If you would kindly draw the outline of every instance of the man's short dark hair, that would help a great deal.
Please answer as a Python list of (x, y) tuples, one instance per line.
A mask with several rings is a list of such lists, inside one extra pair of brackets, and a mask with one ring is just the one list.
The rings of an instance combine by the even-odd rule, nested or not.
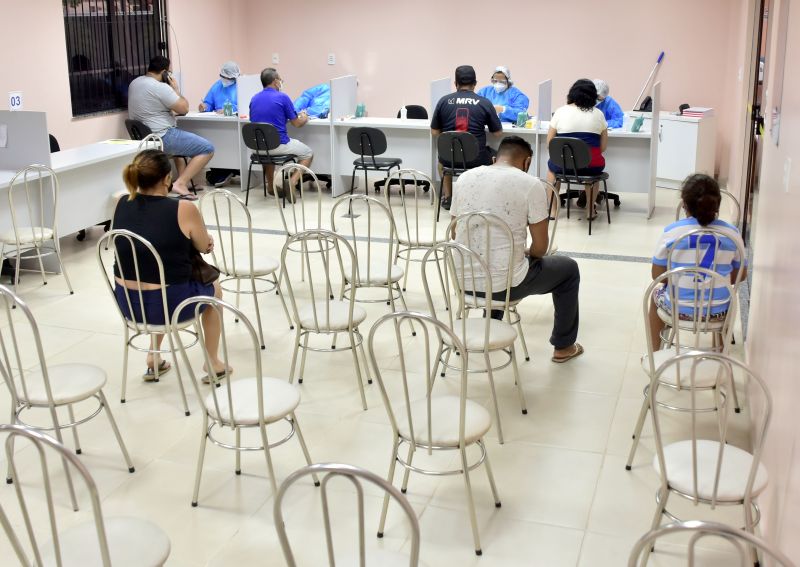
[(161, 73), (169, 69), (170, 65), (170, 60), (166, 57), (162, 55), (155, 55), (150, 61), (148, 67), (147, 72), (152, 73)]
[(266, 68), (261, 72), (260, 79), (263, 87), (266, 87), (274, 82), (278, 78), (279, 74), (275, 68)]
[(504, 154), (508, 154), (525, 158), (532, 157), (533, 153), (532, 147), (528, 141), (521, 137), (516, 135), (503, 137), (498, 149), (498, 155)]

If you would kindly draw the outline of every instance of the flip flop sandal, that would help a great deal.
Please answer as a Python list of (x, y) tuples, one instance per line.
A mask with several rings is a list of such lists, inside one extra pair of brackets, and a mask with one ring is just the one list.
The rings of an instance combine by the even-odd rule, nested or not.
[(177, 199), (182, 200), (193, 201), (197, 201), (198, 199), (199, 198), (195, 195), (191, 194), (178, 194)]
[[(158, 378), (166, 374), (171, 370), (171, 366), (166, 360), (162, 360), (159, 365), (158, 370)], [(146, 371), (142, 376), (143, 380), (146, 382), (151, 382), (156, 381), (156, 376), (154, 368), (148, 367)]]
[(202, 377), (201, 380), (202, 383), (208, 385), (212, 383), (212, 382), (218, 386), (219, 386), (218, 382), (227, 375), (229, 376), (233, 371), (229, 369), (225, 370), (222, 370), (214, 374), (209, 373)]
[(579, 343), (575, 343), (575, 349), (572, 354), (565, 356), (559, 357), (553, 356), (551, 359), (552, 362), (557, 363), (563, 363), (568, 361), (584, 353), (584, 349)]

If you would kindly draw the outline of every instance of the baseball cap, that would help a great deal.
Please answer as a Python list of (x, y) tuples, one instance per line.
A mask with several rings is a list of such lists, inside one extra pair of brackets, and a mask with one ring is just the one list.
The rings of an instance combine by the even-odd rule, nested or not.
[(455, 73), (455, 83), (458, 85), (471, 85), (477, 83), (476, 73), (473, 67), (469, 65), (463, 65), (456, 68)]
[(240, 75), (240, 71), (239, 67), (237, 63), (233, 61), (229, 61), (224, 63), (220, 72), (220, 76), (227, 79), (235, 79)]

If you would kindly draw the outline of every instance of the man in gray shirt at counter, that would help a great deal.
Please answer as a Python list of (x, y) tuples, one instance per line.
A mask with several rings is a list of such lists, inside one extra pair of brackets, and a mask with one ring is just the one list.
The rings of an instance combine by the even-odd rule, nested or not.
[(197, 199), (190, 192), (188, 187), (190, 180), (204, 169), (213, 156), (214, 148), (209, 141), (195, 134), (176, 128), (176, 115), (185, 115), (189, 110), (188, 101), (180, 93), (176, 82), (169, 71), (171, 66), (168, 58), (159, 55), (152, 58), (149, 64), (147, 73), (131, 82), (128, 95), (128, 112), (131, 119), (140, 120), (163, 140), (165, 153), (176, 156), (185, 156), (191, 159), (184, 169), (182, 160), (175, 160), (180, 175), (173, 183), (172, 188), (180, 197), (192, 200)]

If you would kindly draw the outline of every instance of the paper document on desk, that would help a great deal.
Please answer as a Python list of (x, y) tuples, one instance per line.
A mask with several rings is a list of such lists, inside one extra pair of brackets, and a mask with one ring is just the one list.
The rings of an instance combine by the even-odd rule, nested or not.
[(5, 124), (0, 124), (0, 148), (6, 148), (7, 146), (7, 125)]

